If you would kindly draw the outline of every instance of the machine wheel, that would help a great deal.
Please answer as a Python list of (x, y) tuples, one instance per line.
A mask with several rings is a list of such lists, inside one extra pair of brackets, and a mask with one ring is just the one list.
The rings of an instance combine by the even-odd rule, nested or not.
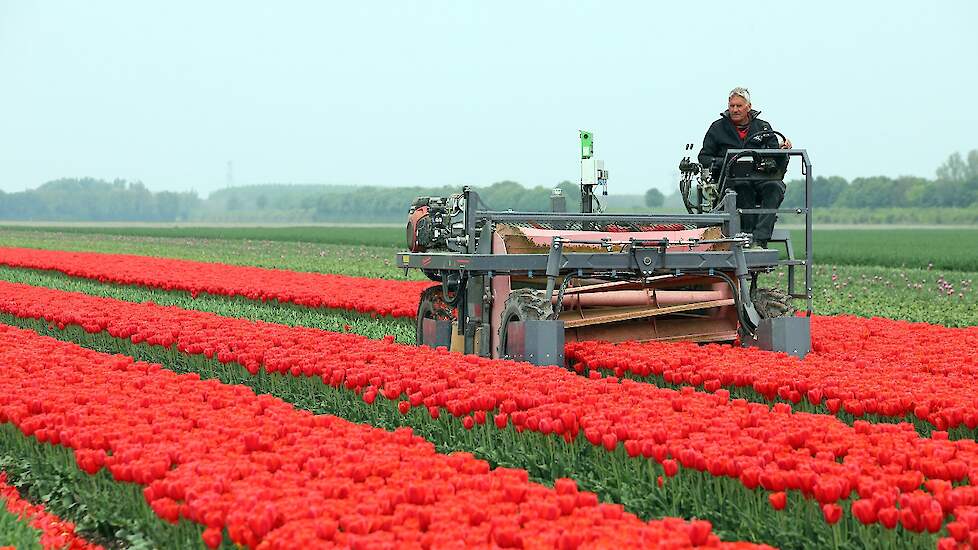
[(751, 293), (751, 298), (755, 308), (761, 318), (769, 318), (788, 317), (792, 316), (797, 312), (796, 308), (792, 305), (790, 296), (785, 292), (780, 289), (774, 288), (757, 288)]
[(500, 319), (497, 336), (498, 346), (497, 352), (500, 358), (507, 358), (507, 325), (512, 322), (532, 320), (548, 320), (553, 318), (554, 314), (552, 303), (546, 299), (546, 291), (524, 288), (513, 290), (507, 298)]
[(426, 318), (438, 320), (450, 320), (454, 319), (453, 310), (445, 301), (442, 294), (442, 288), (439, 284), (428, 288), (423, 291), (420, 298), (416, 323), (416, 341), (419, 345), (422, 341), (423, 329), (422, 321)]

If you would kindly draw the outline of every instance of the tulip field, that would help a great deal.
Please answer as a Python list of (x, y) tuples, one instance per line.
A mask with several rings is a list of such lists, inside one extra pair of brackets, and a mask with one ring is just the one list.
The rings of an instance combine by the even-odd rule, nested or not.
[[(414, 345), (414, 316), (420, 292), (432, 284), (390, 269), (395, 248), (349, 245), (346, 231), (337, 243), (288, 241), (216, 240), (182, 234), (172, 237), (63, 233), (7, 231), (0, 255), (0, 548), (471, 548), (978, 548), (978, 317), (967, 259), (941, 258), (959, 270), (917, 265), (820, 265), (811, 352), (803, 361), (783, 354), (714, 344), (573, 342), (567, 345), (565, 368), (479, 358)], [(222, 247), (235, 258), (200, 256)]]

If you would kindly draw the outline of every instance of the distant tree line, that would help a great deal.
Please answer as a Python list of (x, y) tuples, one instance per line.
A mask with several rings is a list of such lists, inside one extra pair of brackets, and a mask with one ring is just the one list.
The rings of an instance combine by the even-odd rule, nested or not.
[[(444, 197), (461, 192), (463, 186), (419, 187), (401, 187), (298, 185), (269, 184), (227, 188), (213, 193), (202, 205), (194, 217), (222, 221), (241, 220), (252, 221), (262, 219), (273, 221), (292, 220), (323, 222), (340, 222), (405, 221), (410, 204), (418, 197)], [(550, 211), (553, 187), (538, 186), (526, 188), (514, 181), (501, 181), (488, 186), (473, 186), (487, 208), (499, 210)], [(558, 184), (569, 211), (578, 211), (580, 207), (580, 193), (577, 183), (565, 181)]]
[(117, 179), (111, 182), (90, 178), (75, 179), (61, 179), (45, 183), (36, 189), (11, 193), (0, 192), (0, 219), (24, 221), (148, 221), (161, 222), (187, 220), (193, 211), (199, 207), (200, 200), (194, 192), (151, 192), (140, 182), (129, 182)]
[[(892, 178), (881, 176), (854, 179), (850, 182), (839, 176), (814, 178), (811, 191), (813, 208), (873, 209), (951, 207), (978, 207), (978, 150), (972, 150), (965, 159), (958, 153), (952, 154), (936, 171), (936, 180), (907, 176)], [(802, 180), (788, 181), (784, 207), (799, 207), (804, 205), (804, 184)]]
[[(420, 187), (361, 187), (345, 185), (310, 185), (270, 184), (230, 187), (213, 193), (203, 201), (193, 192), (150, 192), (141, 182), (111, 181), (84, 178), (50, 181), (33, 190), (11, 193), (0, 192), (0, 219), (44, 221), (169, 221), (264, 222), (403, 222), (412, 201), (418, 196), (447, 196), (461, 191), (462, 186)], [(942, 211), (962, 209), (954, 215), (963, 223), (975, 218), (978, 211), (978, 149), (964, 156), (954, 153), (939, 167), (934, 180), (907, 176), (892, 178), (881, 176), (848, 180), (837, 176), (815, 178), (812, 190), (814, 208), (840, 213), (831, 220), (901, 221), (919, 213), (913, 220), (937, 218)], [(486, 186), (474, 186), (487, 207), (494, 210), (550, 211), (553, 187), (539, 186), (528, 188), (514, 181), (502, 181)], [(622, 195), (598, 196), (599, 203), (612, 211), (682, 210), (678, 191), (665, 196), (655, 188), (642, 195)], [(558, 184), (564, 198), (567, 211), (575, 212), (580, 210), (580, 192), (577, 182), (563, 181)], [(784, 207), (798, 207), (804, 205), (804, 184), (797, 180), (788, 182)]]
[[(315, 217), (318, 222), (339, 219), (345, 216), (402, 220), (406, 218), (408, 208), (417, 196), (447, 196), (461, 192), (461, 187), (446, 186), (439, 188), (423, 188), (419, 187), (393, 188), (366, 187), (358, 189), (356, 193), (330, 194), (321, 195), (316, 202)], [(539, 186), (527, 189), (515, 181), (501, 181), (486, 187), (473, 186), (486, 208), (494, 210), (550, 211), (552, 188)], [(580, 195), (577, 184), (566, 181), (558, 184), (565, 199), (568, 211), (578, 211), (580, 206)]]

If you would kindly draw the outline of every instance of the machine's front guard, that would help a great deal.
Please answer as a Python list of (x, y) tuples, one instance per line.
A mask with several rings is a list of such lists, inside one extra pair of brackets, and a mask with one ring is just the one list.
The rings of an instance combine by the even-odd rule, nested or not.
[[(464, 252), (435, 252), (401, 253), (396, 258), (398, 268), (458, 273), (465, 282), (458, 306), (457, 334), (463, 338), (463, 352), (491, 356), (489, 330), (476, 330), (480, 327), (490, 327), (491, 280), (495, 275), (545, 275), (548, 279), (548, 298), (553, 294), (558, 278), (600, 276), (615, 280), (633, 280), (660, 275), (700, 275), (727, 279), (738, 301), (738, 311), (746, 314), (746, 332), (741, 334), (743, 343), (803, 357), (810, 349), (810, 317), (812, 313), (812, 258), (811, 163), (805, 150), (788, 149), (778, 153), (802, 158), (805, 180), (805, 207), (797, 209), (736, 209), (736, 193), (727, 191), (717, 211), (705, 214), (626, 215), (523, 212), (478, 210), (479, 197), (472, 189), (465, 189), (464, 235), (458, 241)], [(649, 242), (632, 242), (620, 252), (604, 253), (563, 252), (563, 239), (554, 237), (549, 254), (492, 254), (492, 236), (495, 225), (501, 223), (560, 224), (564, 227), (576, 224), (583, 227), (611, 224), (682, 224), (695, 227), (721, 226), (729, 244), (729, 251), (665, 251), (677, 243)], [(788, 233), (784, 232), (773, 240), (786, 242), (788, 259), (780, 259), (777, 250), (745, 248), (746, 241), (741, 233), (741, 215), (745, 213), (776, 213), (805, 214), (806, 242), (804, 259), (795, 258)], [(788, 292), (791, 297), (806, 299), (806, 316), (796, 321), (767, 321), (758, 318), (749, 298), (752, 275), (783, 266), (788, 268)], [(528, 347), (534, 350), (532, 362), (539, 364), (556, 364), (549, 359), (563, 356), (563, 337), (546, 338), (554, 350), (543, 350), (534, 343)], [(805, 293), (795, 292), (797, 266), (805, 266)], [(549, 334), (557, 334), (558, 330), (544, 329)], [(734, 154), (752, 150), (730, 150)], [(541, 321), (563, 325), (563, 321)], [(529, 334), (524, 329), (513, 334)], [(528, 349), (524, 341), (521, 349)]]
[[(558, 277), (568, 275), (581, 277), (598, 272), (615, 272), (621, 279), (634, 278), (638, 275), (649, 277), (656, 275), (702, 272), (714, 275), (713, 271), (732, 271), (738, 267), (737, 255), (731, 251), (717, 251), (663, 252), (658, 248), (636, 247), (633, 251), (621, 253), (586, 253), (576, 252), (562, 253), (559, 257), (559, 272), (553, 276)], [(451, 253), (404, 253), (399, 255), (398, 267), (468, 272), (470, 278), (482, 275), (519, 274), (531, 277), (535, 275), (547, 275), (548, 254), (507, 254), (503, 255), (483, 254), (462, 255)], [(748, 249), (743, 251), (745, 266), (749, 269), (763, 269), (778, 264), (778, 251), (767, 249)]]

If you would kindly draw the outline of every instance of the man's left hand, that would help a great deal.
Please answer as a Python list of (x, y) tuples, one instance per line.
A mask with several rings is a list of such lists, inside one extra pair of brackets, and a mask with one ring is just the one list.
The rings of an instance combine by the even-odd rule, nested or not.
[(785, 138), (784, 142), (781, 146), (781, 149), (791, 149), (792, 147), (792, 143), (789, 138)]

